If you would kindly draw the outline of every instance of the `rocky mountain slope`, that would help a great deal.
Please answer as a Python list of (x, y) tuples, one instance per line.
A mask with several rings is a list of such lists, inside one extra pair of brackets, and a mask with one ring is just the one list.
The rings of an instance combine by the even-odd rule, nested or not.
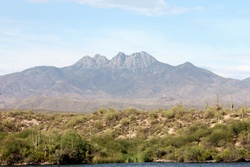
[(247, 98), (247, 93), (250, 89), (249, 82), (249, 78), (241, 81), (234, 79), (224, 78), (204, 69), (199, 68), (188, 62), (177, 66), (173, 66), (159, 62), (152, 56), (144, 52), (138, 52), (128, 56), (121, 52), (110, 60), (103, 56), (97, 54), (93, 57), (85, 56), (74, 64), (68, 67), (60, 68), (44, 66), (31, 68), (21, 72), (0, 76), (0, 107), (5, 108), (36, 108), (54, 110), (79, 111), (97, 109), (100, 107), (113, 107), (117, 108), (136, 107), (143, 108), (162, 107), (176, 104), (181, 102), (186, 105), (195, 106), (205, 105), (205, 103), (215, 103), (217, 94), (219, 94), (223, 102), (229, 104), (232, 96), (235, 103), (243, 103)]

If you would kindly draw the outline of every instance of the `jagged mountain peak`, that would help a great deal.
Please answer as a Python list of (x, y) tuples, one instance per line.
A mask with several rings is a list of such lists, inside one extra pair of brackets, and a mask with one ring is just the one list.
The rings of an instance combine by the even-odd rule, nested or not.
[(101, 54), (96, 54), (94, 57), (86, 56), (83, 57), (74, 64), (73, 66), (88, 68), (94, 68), (99, 67), (105, 65), (109, 63), (109, 60), (104, 56), (99, 55)]
[(128, 56), (123, 53), (124, 52), (119, 52), (116, 56), (111, 59), (111, 66), (115, 68), (123, 67)]
[(75, 63), (74, 66), (87, 68), (95, 68), (99, 67), (106, 66), (110, 67), (114, 69), (123, 69), (125, 68), (130, 69), (145, 68), (157, 62), (158, 62), (154, 57), (143, 51), (141, 52), (137, 52), (130, 55), (126, 55), (125, 53), (121, 52), (120, 52), (114, 57), (110, 60), (109, 61), (106, 57), (99, 54), (97, 54), (93, 57), (87, 56), (85, 56)]
[(74, 64), (74, 66), (81, 67), (91, 68), (95, 66), (95, 62), (93, 58), (89, 56), (85, 56), (83, 57)]
[(115, 56), (118, 57), (126, 57), (125, 53), (124, 52), (120, 52)]
[(142, 51), (143, 52), (138, 52), (131, 55), (130, 58), (134, 59), (136, 61), (140, 61), (144, 63), (144, 65), (149, 65), (153, 63), (157, 62), (157, 61), (154, 57), (150, 55), (146, 52)]
[(87, 55), (88, 56), (83, 56), (81, 59), (76, 62), (77, 63), (85, 63), (86, 61), (93, 60), (93, 58)]
[(119, 52), (111, 61), (111, 63), (112, 67), (117, 68), (125, 68), (132, 69), (141, 68), (145, 68), (151, 65), (157, 61), (154, 57), (143, 51), (141, 52), (137, 52), (130, 55), (126, 55), (122, 52)]
[(108, 60), (106, 57), (99, 54), (96, 54), (93, 58), (95, 61), (101, 59)]
[(151, 58), (155, 59), (155, 58), (146, 52), (144, 51), (140, 51), (142, 52), (137, 52), (132, 54), (131, 56), (138, 57), (142, 57), (149, 58), (153, 59)]
[(96, 54), (93, 59), (95, 62), (97, 66), (101, 66), (109, 63), (109, 61), (106, 57), (99, 54)]

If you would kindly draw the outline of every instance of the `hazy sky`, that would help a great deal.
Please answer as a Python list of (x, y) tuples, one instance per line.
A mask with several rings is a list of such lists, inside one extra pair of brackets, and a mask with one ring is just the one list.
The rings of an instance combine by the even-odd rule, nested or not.
[(250, 76), (250, 0), (236, 0), (232, 1), (226, 0), (0, 0), (0, 75), (23, 70), (31, 67), (43, 65), (51, 65), (59, 67), (68, 66), (72, 64), (85, 55), (93, 56), (98, 53), (105, 56), (110, 59), (121, 51), (129, 55), (135, 52), (146, 51), (160, 61), (172, 65), (177, 65), (188, 61), (199, 67), (206, 68), (222, 76), (243, 79)]

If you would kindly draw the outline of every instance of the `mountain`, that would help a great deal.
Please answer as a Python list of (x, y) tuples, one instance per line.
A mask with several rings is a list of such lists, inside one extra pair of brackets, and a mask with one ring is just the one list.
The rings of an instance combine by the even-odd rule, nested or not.
[(21, 72), (0, 76), (0, 107), (5, 108), (30, 108), (54, 110), (77, 111), (87, 111), (104, 107), (110, 107), (123, 108), (128, 107), (151, 108), (156, 108), (170, 106), (181, 102), (186, 105), (193, 106), (204, 106), (205, 103), (215, 104), (217, 93), (225, 103), (229, 103), (233, 95), (235, 103), (242, 103), (247, 97), (247, 93), (250, 89), (248, 85), (250, 78), (241, 81), (236, 79), (224, 78), (215, 74), (210, 71), (195, 66), (189, 62), (176, 66), (174, 66), (160, 62), (146, 52), (140, 52), (129, 55), (120, 52), (110, 60), (105, 57), (98, 54), (93, 57), (85, 56), (72, 65), (67, 67), (60, 68), (45, 66), (35, 67)]

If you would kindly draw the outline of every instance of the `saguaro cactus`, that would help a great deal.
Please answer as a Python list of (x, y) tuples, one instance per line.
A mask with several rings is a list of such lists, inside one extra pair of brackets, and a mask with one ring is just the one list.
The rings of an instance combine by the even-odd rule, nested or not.
[(37, 131), (36, 133), (35, 130), (32, 130), (32, 142), (36, 150), (38, 146), (41, 142), (41, 132), (40, 127)]

